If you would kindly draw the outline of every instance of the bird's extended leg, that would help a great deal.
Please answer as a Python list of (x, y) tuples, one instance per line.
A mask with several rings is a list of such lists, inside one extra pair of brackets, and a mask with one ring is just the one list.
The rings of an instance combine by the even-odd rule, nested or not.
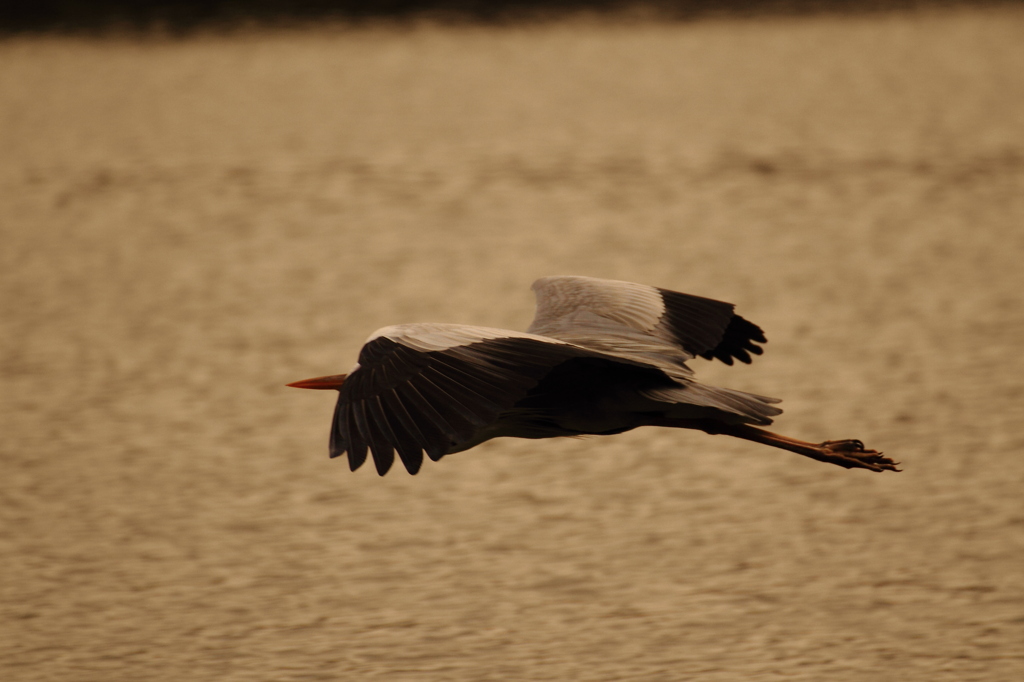
[(886, 471), (901, 471), (897, 467), (898, 463), (874, 450), (866, 449), (862, 441), (854, 439), (831, 440), (816, 444), (799, 440), (743, 424), (730, 424), (712, 419), (683, 420), (667, 419), (660, 425), (699, 429), (714, 435), (727, 435), (783, 449), (803, 455), (819, 461), (831, 463), (846, 468), (862, 468), (877, 472)]

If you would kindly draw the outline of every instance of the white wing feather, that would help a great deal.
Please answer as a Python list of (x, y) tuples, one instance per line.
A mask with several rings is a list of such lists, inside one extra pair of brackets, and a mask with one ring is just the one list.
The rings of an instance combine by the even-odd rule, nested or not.
[(538, 279), (533, 285), (537, 300), (537, 312), (528, 332), (555, 338), (590, 349), (655, 365), (677, 380), (686, 381), (694, 374), (684, 363), (695, 356), (681, 347), (661, 323), (666, 310), (661, 293), (653, 287), (627, 282), (578, 276), (555, 276)]
[(442, 351), (457, 346), (468, 345), (490, 339), (509, 338), (527, 338), (553, 344), (565, 344), (565, 341), (545, 336), (502, 329), (464, 325), (433, 323), (412, 323), (389, 326), (378, 330), (367, 339), (367, 343), (377, 338), (384, 337), (420, 352)]

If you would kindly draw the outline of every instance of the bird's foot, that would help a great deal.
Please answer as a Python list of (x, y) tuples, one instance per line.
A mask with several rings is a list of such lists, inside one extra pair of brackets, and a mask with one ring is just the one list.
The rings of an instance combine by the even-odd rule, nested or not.
[(854, 439), (824, 441), (816, 446), (821, 456), (815, 458), (847, 468), (862, 468), (877, 472), (886, 471), (902, 471), (896, 467), (899, 463), (894, 461), (875, 450), (866, 449), (862, 441)]

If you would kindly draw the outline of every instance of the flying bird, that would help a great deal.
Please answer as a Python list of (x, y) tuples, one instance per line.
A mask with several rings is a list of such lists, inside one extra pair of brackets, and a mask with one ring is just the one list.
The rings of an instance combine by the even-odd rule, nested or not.
[(686, 428), (753, 441), (847, 468), (898, 471), (896, 463), (855, 439), (809, 443), (761, 429), (780, 413), (779, 399), (698, 383), (687, 362), (699, 357), (732, 365), (735, 359), (748, 364), (767, 341), (760, 327), (735, 314), (733, 304), (635, 283), (574, 276), (543, 277), (532, 284), (537, 300), (536, 316), (527, 332), (452, 324), (418, 323), (389, 326), (372, 333), (360, 351), (357, 365), (348, 373), (293, 382), (290, 387), (339, 390), (330, 437), (331, 458), (347, 453), (351, 471), (360, 468), (370, 454), (380, 476), (392, 467), (396, 452), (410, 475), (420, 471), (424, 452), (433, 461), (497, 437), (541, 438), (622, 433), (641, 426)]

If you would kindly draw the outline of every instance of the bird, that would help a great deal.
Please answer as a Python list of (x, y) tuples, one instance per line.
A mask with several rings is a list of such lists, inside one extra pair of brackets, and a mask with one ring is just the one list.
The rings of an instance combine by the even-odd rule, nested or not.
[(329, 375), (290, 383), (289, 387), (339, 391), (328, 444), (331, 459), (347, 453), (350, 470), (358, 470), (370, 456), (381, 477), (393, 467), (396, 453), (410, 475), (420, 471), (425, 454), (432, 462), (498, 437), (542, 438), (618, 434), (643, 426), (691, 429), (753, 441), (849, 469), (898, 472), (897, 463), (856, 439), (807, 442), (764, 430), (780, 412), (779, 399), (700, 383), (687, 363), (697, 358), (749, 364), (767, 341), (762, 328), (736, 314), (730, 303), (636, 283), (580, 276), (549, 276), (533, 282), (537, 313), (527, 332), (457, 324), (412, 323), (387, 326), (372, 333), (360, 350), (356, 366), (346, 374)]

